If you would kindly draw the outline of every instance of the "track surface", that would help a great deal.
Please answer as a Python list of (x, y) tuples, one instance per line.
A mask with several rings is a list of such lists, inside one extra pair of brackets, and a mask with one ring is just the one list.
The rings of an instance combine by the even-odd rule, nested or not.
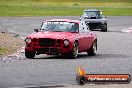
[[(114, 73), (112, 74), (119, 73), (124, 73), (131, 74), (132, 76), (132, 34), (130, 33), (125, 33), (121, 32), (122, 29), (132, 27), (132, 17), (130, 16), (125, 16), (121, 17), (115, 16), (111, 16), (113, 17), (108, 17), (108, 32), (92, 31), (97, 34), (98, 40), (98, 51), (96, 56), (89, 56), (88, 57), (86, 53), (80, 53), (77, 59), (64, 59), (61, 57), (50, 56), (44, 55), (37, 56), (35, 59), (27, 59), (24, 57), (23, 50), (21, 51), (20, 55), (16, 55), (8, 57), (2, 58), (1, 56), (0, 61), (0, 88), (3, 87), (17, 87), (32, 86), (45, 85), (43, 86), (50, 85), (71, 85), (76, 84), (75, 78), (76, 74), (76, 68), (81, 65), (81, 66), (85, 68), (87, 73)], [(57, 18), (66, 18), (77, 19), (80, 17), (72, 17), (68, 16), (62, 17), (63, 16), (59, 17), (0, 17), (0, 31), (4, 31), (13, 32), (18, 34), (22, 37), (29, 34), (33, 32), (33, 29), (41, 27), (40, 26), (42, 21), (46, 19)]]

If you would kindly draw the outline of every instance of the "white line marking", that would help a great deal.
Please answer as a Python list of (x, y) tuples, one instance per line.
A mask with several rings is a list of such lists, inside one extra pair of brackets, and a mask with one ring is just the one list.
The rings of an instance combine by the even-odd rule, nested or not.
[(132, 27), (128, 27), (130, 28), (125, 28), (121, 30), (122, 32), (131, 33), (132, 33)]

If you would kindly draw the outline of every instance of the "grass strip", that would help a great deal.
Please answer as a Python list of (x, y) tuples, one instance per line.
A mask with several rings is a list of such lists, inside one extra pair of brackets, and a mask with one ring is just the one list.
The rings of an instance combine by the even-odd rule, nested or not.
[(84, 9), (88, 9), (92, 8), (93, 10), (93, 8), (97, 9), (101, 9), (104, 13), (104, 15), (109, 15), (124, 16), (132, 16), (132, 7), (110, 7), (106, 6), (108, 7), (103, 6), (102, 8), (102, 6), (98, 7), (94, 7), (88, 6), (90, 7), (82, 6), (84, 7), (80, 6), (52, 6), (44, 5), (46, 6), (40, 5), (41, 6), (37, 5), (22, 5), (24, 6), (16, 5), (0, 5), (1, 9), (0, 7), (0, 16), (58, 16), (56, 15), (63, 16), (61, 15), (66, 16), (78, 16), (82, 15), (82, 13)]

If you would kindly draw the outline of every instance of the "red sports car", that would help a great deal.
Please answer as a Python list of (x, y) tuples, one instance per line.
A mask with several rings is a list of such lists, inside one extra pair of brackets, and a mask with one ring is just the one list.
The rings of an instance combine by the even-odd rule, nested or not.
[(97, 39), (96, 35), (89, 31), (89, 27), (86, 25), (84, 21), (75, 20), (65, 19), (50, 19), (52, 20), (47, 20), (43, 22), (40, 29), (34, 29), (35, 33), (32, 34), (28, 36), (27, 37), (25, 40), (26, 44), (25, 49), (25, 54), (26, 58), (34, 58), (36, 54), (37, 55), (41, 54), (54, 55), (59, 55), (68, 56), (68, 58), (76, 58), (78, 54), (78, 53), (83, 52), (87, 52), (89, 56), (90, 55), (96, 55), (97, 47)]

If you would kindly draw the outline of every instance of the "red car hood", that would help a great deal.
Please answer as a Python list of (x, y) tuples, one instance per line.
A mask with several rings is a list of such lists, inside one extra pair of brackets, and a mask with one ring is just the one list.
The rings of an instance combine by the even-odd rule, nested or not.
[(63, 39), (68, 38), (68, 37), (77, 35), (77, 33), (63, 32), (37, 32), (39, 33), (34, 33), (28, 36), (30, 38), (46, 38), (59, 39)]

